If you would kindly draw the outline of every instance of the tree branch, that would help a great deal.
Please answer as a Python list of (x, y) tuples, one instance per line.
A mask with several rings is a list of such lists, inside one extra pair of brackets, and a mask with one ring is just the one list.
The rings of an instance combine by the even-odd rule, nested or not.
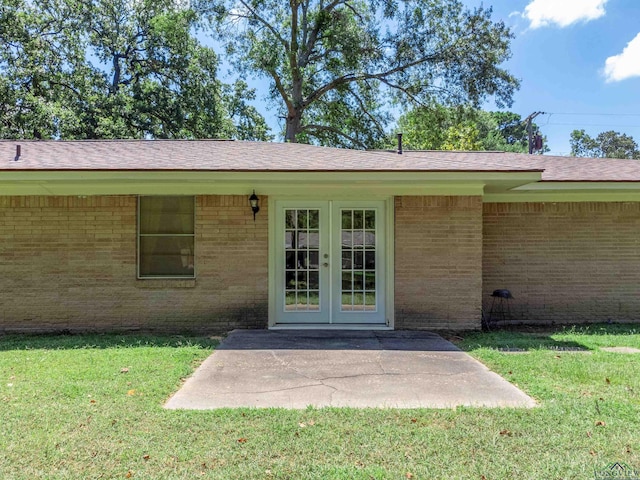
[[(256, 11), (249, 6), (245, 0), (239, 0), (242, 5), (250, 12), (253, 18), (266, 27), (283, 46), (288, 50), (291, 49), (289, 45), (286, 41), (274, 27), (257, 13)], [(243, 18), (252, 19), (249, 16), (236, 14), (235, 16), (239, 18)]]
[(297, 6), (298, 0), (289, 0), (291, 11), (291, 35), (289, 55), (289, 60), (291, 72), (294, 79), (299, 78), (299, 72), (297, 59), (298, 51), (298, 4)]
[(65, 88), (71, 91), (80, 99), (82, 99), (82, 95), (77, 89), (70, 85), (66, 83), (56, 81), (49, 79), (48, 82), (53, 85), (57, 85)]
[(360, 97), (353, 89), (349, 88), (349, 91), (355, 99), (359, 105), (362, 112), (370, 119), (373, 124), (375, 124), (380, 132), (384, 132), (384, 129), (380, 123), (369, 111), (364, 102)]
[(309, 29), (308, 20), (308, 2), (303, 0), (301, 3), (302, 13), (302, 38), (301, 40), (306, 49), (308, 38)]
[(335, 79), (321, 87), (317, 89), (308, 96), (304, 103), (305, 107), (322, 97), (323, 95), (341, 85), (364, 80), (370, 80), (370, 79), (382, 81), (386, 79), (386, 77), (420, 64), (439, 58), (439, 54), (435, 54), (419, 58), (420, 59), (397, 66), (384, 72), (374, 73), (368, 73), (356, 75), (352, 73), (344, 75)]
[(300, 132), (312, 130), (330, 132), (342, 137), (363, 148), (366, 148), (366, 144), (347, 134), (332, 126), (327, 125), (311, 124), (301, 126)]
[[(322, 15), (319, 14), (316, 18), (315, 23), (309, 35), (305, 42), (305, 50), (304, 54), (300, 60), (300, 64), (304, 66), (308, 65), (309, 61), (309, 56), (313, 50), (318, 39), (318, 36), (323, 25), (322, 19)], [(320, 4), (320, 10), (329, 15), (329, 13), (342, 3), (346, 3), (346, 0), (334, 0), (325, 7)]]
[(287, 92), (279, 76), (275, 70), (268, 69), (267, 71), (273, 79), (275, 83), (275, 87), (281, 96), (286, 105), (288, 112), (290, 113), (295, 111), (294, 107), (292, 103), (287, 95)]
[(409, 97), (410, 100), (421, 106), (427, 106), (427, 105), (410, 92), (409, 93), (408, 89), (397, 84), (392, 83), (385, 79), (377, 79), (381, 82), (393, 89), (399, 90), (400, 91)]
[(357, 18), (364, 23), (364, 21), (362, 15), (358, 12), (356, 8), (351, 5), (348, 1), (344, 1), (344, 3), (345, 7), (352, 11), (352, 12), (356, 18)]

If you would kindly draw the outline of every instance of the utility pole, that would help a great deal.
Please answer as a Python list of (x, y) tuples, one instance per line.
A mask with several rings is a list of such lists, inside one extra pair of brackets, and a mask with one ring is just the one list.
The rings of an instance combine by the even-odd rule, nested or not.
[(534, 112), (527, 117), (522, 123), (526, 123), (527, 125), (529, 154), (532, 154), (534, 149), (533, 137), (532, 128), (532, 122), (538, 115), (545, 114), (545, 112), (537, 111), (539, 112)]

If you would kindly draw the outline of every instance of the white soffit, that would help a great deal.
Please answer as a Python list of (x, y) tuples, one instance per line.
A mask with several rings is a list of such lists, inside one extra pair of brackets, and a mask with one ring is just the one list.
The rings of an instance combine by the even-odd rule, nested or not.
[(238, 172), (146, 171), (15, 171), (0, 173), (0, 192), (4, 195), (98, 195), (121, 194), (242, 194), (255, 189), (260, 195), (302, 195), (312, 193), (369, 195), (483, 195), (487, 185), (496, 191), (505, 192), (515, 187), (540, 180), (541, 172)]

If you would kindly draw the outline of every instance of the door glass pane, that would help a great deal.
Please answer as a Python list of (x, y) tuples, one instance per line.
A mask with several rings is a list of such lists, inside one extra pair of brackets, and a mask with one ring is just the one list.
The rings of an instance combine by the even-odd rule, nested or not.
[(320, 273), (319, 268), (320, 252), (319, 209), (285, 209), (285, 246), (286, 252), (284, 260), (285, 264), (285, 300), (284, 311), (320, 311), (320, 305)]
[(353, 273), (349, 271), (343, 271), (342, 274), (342, 290), (345, 291), (349, 291), (353, 289)]
[(294, 229), (296, 224), (295, 217), (295, 211), (293, 210), (287, 210), (285, 213), (285, 228), (288, 229)]
[(310, 210), (309, 213), (309, 229), (319, 229), (319, 210)]
[(342, 294), (342, 303), (341, 310), (344, 311), (349, 311), (353, 310), (353, 297), (352, 293), (347, 291), (343, 291)]
[(364, 290), (364, 272), (360, 271), (354, 271), (353, 274), (354, 279), (353, 284), (353, 290)]
[(375, 248), (376, 242), (375, 231), (370, 230), (366, 230), (368, 231), (365, 231), (364, 239), (364, 243), (365, 247), (371, 247)]
[(298, 230), (306, 231), (308, 228), (308, 210), (297, 210), (296, 212), (297, 222), (296, 222)]
[(342, 283), (341, 288), (342, 311), (376, 311), (376, 304), (376, 242), (376, 210), (370, 209), (342, 209), (341, 214), (341, 275)]
[(315, 250), (310, 250), (308, 254), (309, 254), (309, 268), (313, 270), (315, 270), (319, 269), (319, 251)]
[(305, 230), (303, 231), (298, 231), (297, 235), (296, 236), (297, 242), (296, 247), (305, 249), (308, 244), (308, 232), (309, 231)]
[(295, 270), (296, 261), (295, 260), (295, 252), (293, 251), (289, 251), (285, 252), (285, 268), (288, 270), (292, 269)]
[(350, 210), (342, 210), (341, 214), (342, 222), (342, 227), (343, 231), (348, 231), (348, 230), (352, 229), (352, 211)]
[(375, 211), (373, 210), (365, 210), (365, 228), (368, 229), (375, 229)]
[(366, 272), (365, 275), (365, 290), (371, 291), (375, 291), (376, 285), (376, 278), (375, 272)]
[(363, 268), (363, 252), (361, 251), (357, 251), (353, 252), (353, 268), (357, 270), (362, 270)]
[(351, 231), (344, 231), (343, 229), (342, 234), (342, 246), (345, 247), (351, 247), (353, 244), (353, 235)]
[(365, 269), (370, 270), (375, 270), (375, 251), (367, 251), (365, 252), (364, 253), (365, 257), (365, 261), (364, 263)]
[(375, 291), (369, 291), (365, 292), (365, 309), (368, 310), (375, 310), (376, 308), (376, 295)]
[(364, 232), (362, 231), (358, 231), (353, 233), (353, 244), (354, 248), (358, 248), (360, 249), (364, 247)]
[(299, 250), (297, 256), (299, 270), (303, 272), (307, 270), (308, 268), (308, 252), (304, 250)]
[(319, 303), (320, 299), (319, 291), (309, 291), (308, 310), (313, 311), (319, 311), (320, 309)]
[(364, 214), (363, 210), (354, 210), (353, 213), (353, 226), (354, 230), (359, 230), (363, 228), (363, 214)]
[(288, 311), (292, 311), (296, 310), (296, 292), (292, 292), (288, 291), (285, 295), (285, 310)]
[(291, 249), (293, 248), (293, 244), (294, 232), (292, 231), (286, 231), (285, 234), (285, 249)]
[(296, 287), (296, 274), (295, 270), (293, 271), (287, 270), (285, 273), (285, 289), (287, 290), (291, 290), (295, 291)]
[(313, 231), (308, 232), (308, 238), (307, 242), (309, 246), (313, 249), (318, 249), (319, 247), (319, 233), (318, 229)]

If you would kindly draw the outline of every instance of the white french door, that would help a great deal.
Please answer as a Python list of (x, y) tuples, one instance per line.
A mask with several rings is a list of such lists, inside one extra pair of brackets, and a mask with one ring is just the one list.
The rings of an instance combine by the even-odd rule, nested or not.
[(275, 205), (275, 267), (274, 272), (276, 324), (385, 324), (385, 221), (384, 202), (336, 201), (278, 201)]

